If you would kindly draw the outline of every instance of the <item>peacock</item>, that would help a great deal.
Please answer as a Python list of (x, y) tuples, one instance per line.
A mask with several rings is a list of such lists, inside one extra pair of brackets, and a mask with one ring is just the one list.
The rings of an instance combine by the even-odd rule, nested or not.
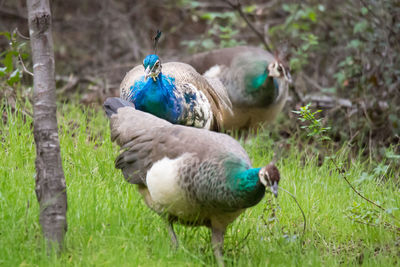
[(193, 226), (206, 226), (211, 228), (211, 240), (215, 256), (219, 264), (223, 266), (223, 256), (222, 251), (226, 227), (246, 209), (255, 205), (262, 199), (267, 189), (277, 196), (280, 177), (277, 167), (272, 163), (260, 168), (253, 168), (249, 158), (245, 151), (236, 140), (225, 134), (192, 127), (173, 124), (165, 120), (135, 109), (133, 103), (117, 98), (108, 98), (104, 104), (105, 111), (110, 119), (111, 137), (121, 148), (122, 152), (115, 161), (115, 167), (122, 170), (123, 175), (128, 182), (136, 185), (146, 204), (160, 215), (165, 217), (168, 222), (168, 230), (173, 242), (177, 247), (178, 241), (172, 224), (176, 222)]
[(224, 113), (223, 124), (225, 129), (250, 129), (255, 128), (261, 124), (273, 121), (282, 109), (288, 97), (288, 87), (291, 82), (291, 77), (287, 67), (275, 56), (268, 52), (260, 48), (247, 46), (239, 46), (241, 47), (226, 48), (215, 50), (194, 55), (184, 61), (191, 65), (207, 79), (218, 79), (223, 85), (232, 104), (232, 113)]
[[(218, 130), (222, 128), (222, 120), (223, 114), (231, 112), (231, 104), (227, 95), (221, 83), (216, 82), (213, 86), (192, 67), (188, 64), (177, 62), (162, 63), (158, 55), (154, 54), (150, 54), (144, 59), (143, 64), (135, 67), (126, 74), (120, 86), (120, 97), (125, 100), (132, 102), (138, 110), (150, 113), (158, 117), (166, 120), (174, 124), (179, 124), (214, 130)], [(155, 38), (155, 49), (161, 33), (159, 32)]]

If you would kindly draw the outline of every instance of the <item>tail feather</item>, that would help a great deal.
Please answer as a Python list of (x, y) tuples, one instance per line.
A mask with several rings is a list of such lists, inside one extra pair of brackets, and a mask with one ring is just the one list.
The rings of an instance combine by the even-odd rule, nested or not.
[(130, 102), (117, 97), (113, 97), (111, 98), (107, 98), (103, 105), (105, 111), (107, 116), (110, 118), (112, 115), (117, 113), (118, 109), (124, 107), (129, 106), (135, 108), (134, 104)]

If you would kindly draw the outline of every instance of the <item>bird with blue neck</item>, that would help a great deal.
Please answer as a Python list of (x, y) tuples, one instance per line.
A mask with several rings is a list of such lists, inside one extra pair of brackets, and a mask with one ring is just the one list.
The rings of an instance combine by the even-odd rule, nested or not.
[[(166, 120), (174, 124), (178, 124), (213, 130), (219, 130), (222, 126), (221, 121), (224, 110), (229, 110), (231, 106), (229, 99), (226, 94), (225, 90), (210, 85), (208, 81), (198, 73), (188, 64), (176, 62), (161, 63), (160, 57), (156, 54), (150, 54), (143, 60), (143, 65), (135, 67), (127, 73), (120, 86), (120, 97), (125, 100), (132, 102), (138, 110), (150, 113), (158, 117)], [(158, 32), (155, 41), (155, 48), (162, 33)]]

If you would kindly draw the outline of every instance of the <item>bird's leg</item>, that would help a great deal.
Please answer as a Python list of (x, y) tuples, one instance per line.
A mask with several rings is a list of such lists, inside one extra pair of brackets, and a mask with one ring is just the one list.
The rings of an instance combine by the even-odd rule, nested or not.
[(224, 242), (224, 238), (225, 230), (226, 229), (222, 230), (218, 228), (212, 227), (211, 229), (212, 233), (211, 240), (214, 252), (214, 254), (219, 266), (222, 267), (224, 266), (223, 251), (222, 253)]
[(171, 238), (172, 244), (173, 242), (174, 249), (177, 249), (179, 245), (179, 242), (178, 242), (176, 234), (173, 227), (173, 222), (174, 221), (170, 220), (168, 222), (168, 231)]

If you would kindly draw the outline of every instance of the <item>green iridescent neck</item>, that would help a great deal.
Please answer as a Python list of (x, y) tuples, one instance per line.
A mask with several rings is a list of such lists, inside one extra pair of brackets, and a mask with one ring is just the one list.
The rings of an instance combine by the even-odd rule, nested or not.
[(231, 177), (231, 182), (230, 180), (231, 188), (235, 191), (240, 191), (244, 192), (251, 191), (255, 190), (257, 186), (259, 181), (259, 177), (258, 174), (260, 170), (260, 168), (252, 168), (250, 169), (244, 170), (236, 172), (237, 173), (232, 173), (233, 177)]
[(244, 79), (246, 91), (249, 93), (251, 93), (259, 91), (263, 86), (265, 84), (269, 74), (267, 67), (267, 62), (263, 60), (255, 60), (250, 64), (248, 69), (246, 69), (245, 74), (245, 81)]

